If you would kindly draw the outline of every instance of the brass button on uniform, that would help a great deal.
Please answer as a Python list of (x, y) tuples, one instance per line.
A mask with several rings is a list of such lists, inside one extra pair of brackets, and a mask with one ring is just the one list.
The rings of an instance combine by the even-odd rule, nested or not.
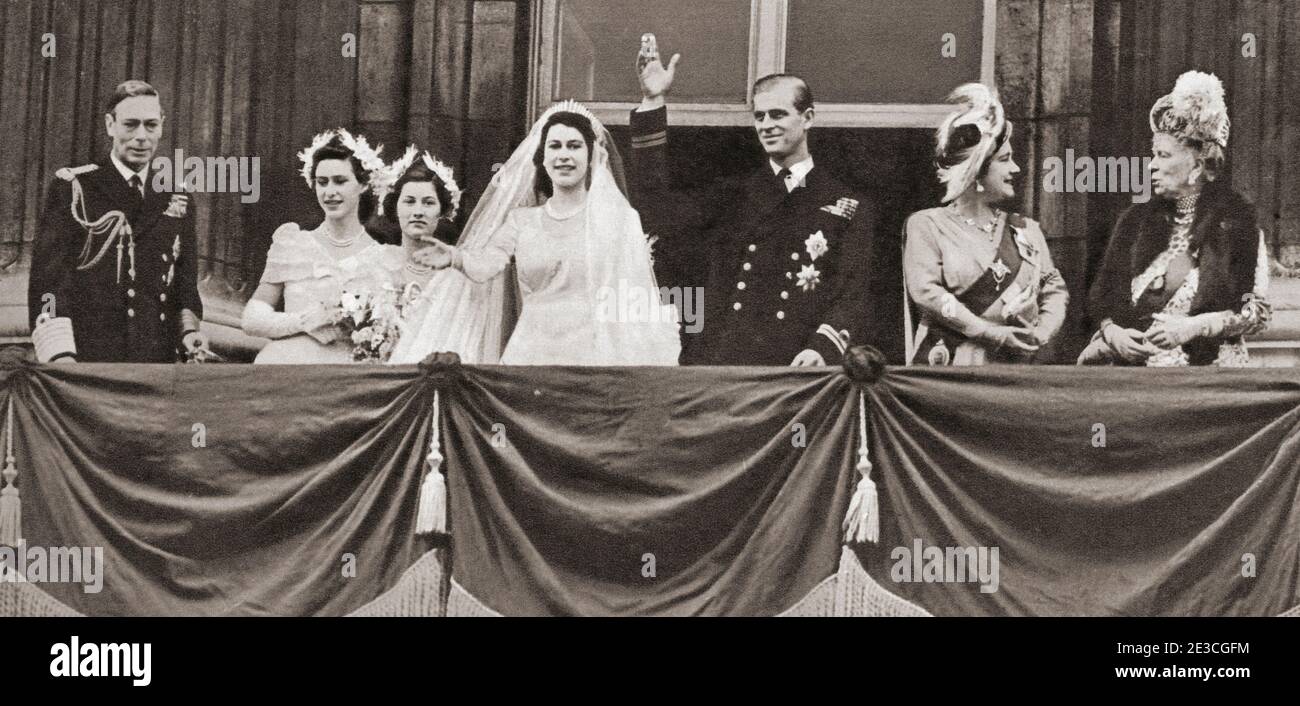
[(791, 254), (792, 261), (793, 260), (798, 260), (800, 255), (796, 252), (795, 252)]
[(742, 265), (742, 269), (745, 271), (749, 271), (753, 268), (752, 267), (750, 263), (747, 262)]
[(128, 317), (134, 317), (135, 313), (133, 309), (134, 308), (128, 308), (126, 312)]
[(788, 299), (789, 295), (788, 291), (782, 291), (779, 296), (783, 299)]
[(756, 251), (756, 244), (751, 243), (748, 247), (748, 252), (752, 252)]
[(742, 281), (741, 281), (737, 283), (737, 288), (740, 290), (744, 290), (746, 287), (746, 283)]
[(737, 302), (736, 302), (734, 303), (733, 304), (733, 310), (739, 311), (742, 307), (741, 303)]
[(133, 297), (135, 296), (135, 292), (133, 288), (129, 288), (126, 293), (128, 297)]
[(165, 302), (167, 298), (166, 293), (160, 293), (159, 298), (160, 296), (160, 301)]
[(783, 311), (778, 311), (776, 314), (776, 318), (779, 319), (784, 319), (785, 315)]

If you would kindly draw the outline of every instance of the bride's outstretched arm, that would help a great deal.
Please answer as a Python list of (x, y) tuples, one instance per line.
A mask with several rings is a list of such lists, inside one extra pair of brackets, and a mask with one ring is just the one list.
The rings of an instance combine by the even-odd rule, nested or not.
[(412, 257), (416, 261), (439, 269), (450, 266), (459, 270), (474, 282), (485, 282), (497, 276), (506, 268), (514, 254), (518, 239), (518, 230), (512, 213), (483, 246), (471, 249), (458, 247), (437, 243), (433, 246), (417, 253)]

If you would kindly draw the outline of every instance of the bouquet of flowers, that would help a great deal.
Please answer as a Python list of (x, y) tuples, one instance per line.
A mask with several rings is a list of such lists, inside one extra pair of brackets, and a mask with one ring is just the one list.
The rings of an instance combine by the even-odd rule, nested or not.
[(413, 282), (400, 290), (390, 285), (385, 285), (379, 289), (343, 290), (339, 302), (339, 310), (334, 322), (341, 332), (344, 339), (352, 342), (352, 357), (355, 362), (383, 363), (388, 360), (404, 328), (403, 319), (405, 312), (420, 295), (420, 287)]

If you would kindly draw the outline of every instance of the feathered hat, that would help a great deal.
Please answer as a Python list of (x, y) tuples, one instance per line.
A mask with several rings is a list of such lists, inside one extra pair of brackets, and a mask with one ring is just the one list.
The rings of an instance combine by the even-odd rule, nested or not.
[(313, 157), (318, 150), (324, 147), (337, 137), (340, 143), (359, 160), (371, 183), (379, 176), (385, 165), (380, 155), (383, 149), (382, 145), (372, 149), (365, 138), (359, 135), (354, 136), (344, 128), (336, 128), (321, 133), (315, 136), (309, 146), (297, 154), (302, 164), (301, 173), (308, 186), (312, 186)]
[(983, 84), (969, 83), (958, 87), (948, 96), (947, 101), (956, 105), (957, 109), (946, 117), (937, 131), (935, 159), (939, 181), (947, 188), (942, 202), (950, 203), (974, 183), (982, 167), (997, 151), (1010, 136), (1010, 123), (1006, 121), (1003, 108), (995, 92)]
[(1158, 99), (1152, 107), (1149, 116), (1151, 131), (1171, 134), (1176, 138), (1194, 140), (1204, 144), (1217, 144), (1220, 148), (1227, 149), (1230, 127), (1222, 82), (1215, 75), (1196, 71), (1188, 71), (1179, 76), (1171, 93)]
[(403, 156), (384, 168), (375, 179), (375, 193), (380, 203), (378, 212), (383, 213), (383, 200), (388, 193), (415, 162), (418, 156), (426, 167), (438, 176), (449, 194), (450, 203), (445, 205), (445, 217), (449, 220), (455, 219), (463, 193), (454, 178), (454, 172), (452, 168), (431, 155), (427, 150), (422, 153), (413, 145), (409, 145)]

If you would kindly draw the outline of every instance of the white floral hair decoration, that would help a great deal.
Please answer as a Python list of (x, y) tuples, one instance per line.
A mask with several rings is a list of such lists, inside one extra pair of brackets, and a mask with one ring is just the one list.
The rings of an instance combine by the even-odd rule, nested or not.
[(382, 144), (372, 149), (364, 137), (359, 135), (354, 136), (345, 128), (336, 128), (321, 133), (315, 136), (309, 146), (298, 153), (302, 166), (301, 173), (308, 186), (312, 187), (313, 158), (317, 151), (329, 144), (337, 136), (341, 144), (356, 157), (366, 171), (371, 185), (380, 175), (385, 166), (380, 154), (383, 149)]
[(426, 167), (436, 175), (446, 189), (451, 202), (446, 205), (442, 217), (448, 220), (453, 220), (458, 212), (462, 195), (462, 191), (455, 180), (453, 168), (432, 156), (427, 150), (422, 153), (413, 145), (409, 145), (402, 157), (385, 167), (375, 180), (376, 195), (380, 202), (379, 213), (383, 213), (383, 200), (401, 178), (411, 167), (419, 155)]
[(963, 160), (954, 163), (937, 164), (938, 179), (946, 188), (944, 204), (954, 200), (974, 183), (983, 165), (1010, 137), (1010, 127), (1005, 118), (1003, 107), (994, 91), (983, 84), (969, 83), (958, 87), (948, 96), (948, 102), (956, 104), (956, 110), (947, 116), (936, 132), (936, 160), (957, 158), (963, 150), (970, 149)]
[(1226, 150), (1230, 132), (1230, 125), (1222, 82), (1215, 75), (1196, 71), (1187, 71), (1178, 77), (1172, 92), (1158, 99), (1148, 115), (1152, 132), (1164, 132), (1181, 139), (1188, 139), (1207, 144), (1215, 144)]

